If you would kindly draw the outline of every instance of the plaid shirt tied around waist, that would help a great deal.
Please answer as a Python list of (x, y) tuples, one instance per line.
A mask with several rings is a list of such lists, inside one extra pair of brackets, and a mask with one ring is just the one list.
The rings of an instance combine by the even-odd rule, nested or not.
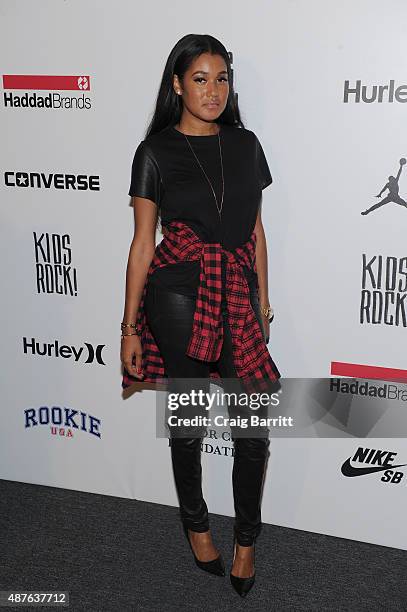
[[(225, 293), (229, 327), (231, 334), (234, 367), (245, 391), (250, 392), (266, 390), (271, 382), (278, 380), (281, 375), (269, 353), (258, 321), (251, 305), (249, 287), (242, 266), (256, 270), (255, 256), (256, 244), (256, 235), (254, 231), (246, 243), (232, 251), (224, 249), (220, 243), (204, 243), (189, 226), (179, 221), (173, 221), (163, 229), (164, 238), (156, 247), (155, 254), (148, 271), (137, 315), (136, 321), (142, 328), (141, 342), (142, 346), (142, 367), (144, 376), (141, 380), (131, 376), (125, 368), (121, 387), (126, 388), (135, 382), (161, 383), (165, 385), (168, 378), (159, 349), (149, 328), (144, 307), (144, 303), (149, 277), (157, 268), (187, 260), (200, 260), (200, 278), (191, 333), (186, 353), (190, 357), (207, 362), (216, 362), (220, 355), (223, 342), (223, 325), (221, 309), (222, 299), (222, 253), (225, 258), (226, 270), (226, 282)], [(215, 382), (221, 378), (216, 368), (210, 371), (210, 378)]]

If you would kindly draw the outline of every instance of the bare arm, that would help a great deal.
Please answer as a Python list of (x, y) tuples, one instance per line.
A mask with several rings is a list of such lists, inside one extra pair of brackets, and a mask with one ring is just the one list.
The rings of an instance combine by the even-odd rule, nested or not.
[[(134, 196), (132, 199), (134, 214), (135, 229), (130, 248), (126, 272), (126, 279), (125, 302), (123, 318), (124, 323), (135, 322), (149, 267), (154, 256), (155, 248), (155, 237), (158, 209), (157, 205), (151, 200)], [(142, 348), (139, 336), (133, 335), (122, 338), (121, 349), (121, 359), (128, 373), (142, 379), (142, 374), (136, 368), (141, 368)], [(133, 356), (136, 356), (136, 366), (132, 365)], [(128, 330), (123, 333), (130, 333)]]
[[(260, 307), (266, 307), (269, 305), (268, 284), (268, 259), (266, 238), (261, 217), (261, 207), (260, 205), (254, 230), (256, 234), (256, 265), (258, 278), (259, 292), (259, 299)], [(262, 319), (266, 337), (266, 341), (268, 341), (269, 333), (269, 320), (262, 314)]]

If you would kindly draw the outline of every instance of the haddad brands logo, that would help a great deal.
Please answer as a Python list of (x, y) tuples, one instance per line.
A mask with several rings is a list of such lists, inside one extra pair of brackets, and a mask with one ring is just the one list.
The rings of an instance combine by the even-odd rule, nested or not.
[(102, 352), (106, 345), (102, 344), (94, 346), (90, 343), (84, 341), (84, 346), (77, 347), (70, 345), (63, 344), (56, 340), (52, 343), (40, 342), (33, 337), (29, 339), (23, 336), (23, 350), (24, 354), (30, 354), (34, 356), (42, 356), (69, 359), (73, 358), (76, 363), (81, 359), (85, 363), (91, 363), (96, 362), (101, 365), (106, 365), (102, 357)]
[(346, 103), (352, 102), (357, 103), (391, 103), (396, 102), (403, 103), (407, 103), (407, 85), (403, 84), (396, 87), (394, 80), (390, 80), (388, 84), (384, 85), (377, 84), (369, 85), (362, 84), (362, 80), (357, 80), (353, 82), (345, 80), (344, 85), (343, 102)]
[(394, 464), (395, 457), (397, 456), (397, 452), (359, 447), (353, 456), (348, 458), (341, 466), (341, 473), (347, 477), (354, 477), (366, 475), (379, 472), (385, 472), (380, 481), (387, 482), (391, 482), (396, 484), (401, 482), (405, 472), (397, 472), (396, 469), (407, 465), (407, 464)]
[(100, 176), (96, 175), (74, 174), (15, 171), (4, 171), (4, 183), (6, 187), (29, 188), (38, 188), (66, 190), (71, 189), (81, 191), (89, 190), (100, 191)]
[(339, 378), (334, 379), (330, 379), (330, 391), (334, 391), (337, 393), (345, 394), (356, 396), (376, 397), (388, 400), (407, 401), (407, 391), (403, 384), (401, 387), (395, 384), (386, 383), (382, 384), (371, 383), (371, 382), (350, 381)]
[[(91, 98), (84, 94), (73, 96), (62, 95), (56, 92), (63, 91), (86, 92), (90, 91), (90, 77), (87, 75), (74, 76), (70, 75), (3, 75), (3, 87), (4, 91), (3, 96), (4, 107), (9, 108), (29, 108), (76, 109), (82, 110), (91, 108)], [(49, 92), (48, 94), (31, 93), (27, 91), (24, 93), (16, 93), (7, 90), (35, 90), (40, 91), (45, 90)]]
[(65, 407), (54, 406), (50, 407), (46, 406), (42, 406), (38, 408), (30, 408), (24, 410), (24, 423), (25, 429), (33, 428), (41, 426), (46, 426), (50, 428), (50, 433), (57, 436), (72, 438), (75, 430), (88, 433), (100, 439), (101, 437), (100, 429), (101, 421), (100, 419), (84, 412)]
[(70, 236), (67, 234), (62, 235), (54, 233), (53, 234), (45, 233), (38, 235), (33, 231), (35, 254), (35, 260), (37, 291), (39, 293), (57, 293), (63, 295), (78, 296), (77, 273), (76, 268), (72, 267), (72, 251), (70, 245)]
[(369, 256), (363, 252), (362, 259), (360, 314), (360, 324), (381, 324), (406, 327), (407, 323), (406, 305), (407, 287), (407, 257), (402, 257), (375, 255)]

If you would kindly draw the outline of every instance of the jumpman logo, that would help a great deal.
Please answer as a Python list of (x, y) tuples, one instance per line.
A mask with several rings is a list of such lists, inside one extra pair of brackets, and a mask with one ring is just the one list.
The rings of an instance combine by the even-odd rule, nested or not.
[(393, 202), (401, 205), (407, 207), (407, 202), (399, 196), (399, 187), (398, 182), (402, 171), (402, 167), (406, 164), (406, 158), (401, 158), (399, 162), (400, 166), (396, 177), (392, 176), (388, 176), (388, 181), (377, 196), (379, 199), (387, 188), (389, 192), (388, 195), (379, 202), (373, 205), (366, 210), (361, 212), (362, 215), (365, 215), (374, 210), (388, 203)]

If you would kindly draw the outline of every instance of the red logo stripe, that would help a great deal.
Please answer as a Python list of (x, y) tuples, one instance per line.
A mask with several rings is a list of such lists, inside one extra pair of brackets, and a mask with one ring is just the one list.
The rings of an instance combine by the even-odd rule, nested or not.
[(3, 89), (10, 89), (43, 90), (61, 90), (90, 91), (90, 77), (85, 75), (80, 75), (76, 76), (70, 75), (61, 75), (57, 76), (51, 75), (3, 75)]
[(372, 366), (360, 364), (332, 361), (331, 364), (331, 375), (355, 377), (357, 378), (376, 379), (398, 382), (407, 382), (407, 370), (377, 366)]

